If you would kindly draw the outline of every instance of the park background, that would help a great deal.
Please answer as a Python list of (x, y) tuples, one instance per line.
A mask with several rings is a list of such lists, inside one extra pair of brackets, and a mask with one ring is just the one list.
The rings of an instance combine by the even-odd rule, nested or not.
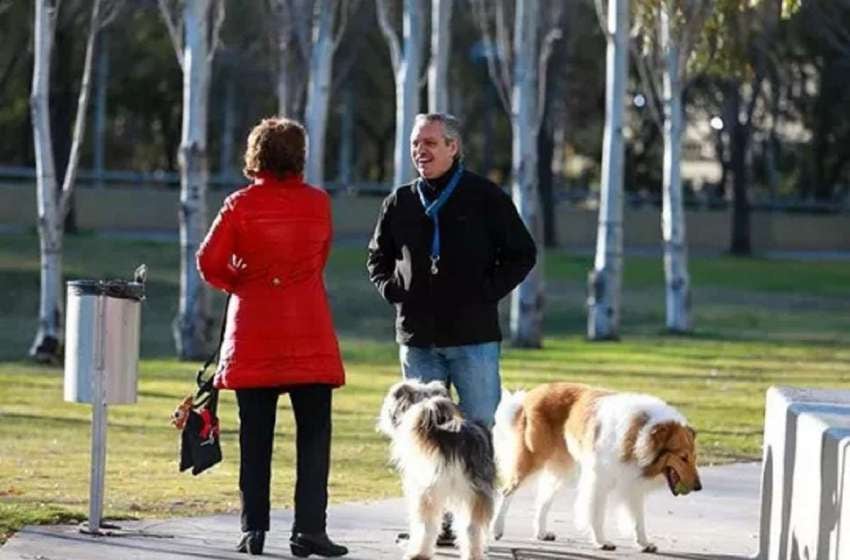
[[(539, 17), (538, 58), (546, 62), (534, 151), (538, 164), (534, 196), (539, 196), (537, 239), (546, 252), (538, 289), (542, 290), (539, 349), (505, 343), (503, 365), (505, 385), (511, 389), (559, 379), (657, 394), (682, 410), (698, 430), (701, 458), (705, 464), (760, 459), (764, 390), (772, 384), (850, 388), (850, 111), (850, 1), (806, 1), (789, 9), (781, 2), (694, 2), (714, 10), (704, 15), (701, 40), (693, 46), (684, 83), (680, 193), (687, 232), (690, 320), (684, 332), (668, 328), (661, 214), (664, 207), (663, 127), (657, 117), (665, 110), (652, 73), (664, 74), (652, 52), (657, 22), (650, 17), (633, 28), (631, 62), (621, 102), (623, 153), (619, 183), (602, 173), (606, 166), (606, 38), (594, 2), (454, 2), (447, 26), (451, 37), (443, 103), (463, 121), (467, 165), (512, 190), (517, 118), (504, 108), (505, 81), (492, 80), (482, 20), (497, 34), (496, 7), (505, 7), (503, 32), (510, 33), (518, 6), (536, 6)], [(110, 408), (105, 514), (114, 518), (197, 514), (238, 509), (236, 420), (232, 395), (224, 394), (222, 407), (224, 462), (197, 480), (177, 473), (177, 434), (168, 424), (169, 412), (190, 387), (198, 361), (179, 359), (172, 326), (180, 312), (181, 256), (178, 232), (184, 123), (184, 78), (166, 22), (185, 19), (184, 7), (207, 2), (5, 0), (0, 9), (0, 230), (0, 540), (23, 524), (84, 519), (87, 509), (90, 407), (62, 402), (62, 366), (35, 363), (30, 355), (39, 329), (41, 258), (39, 189), (55, 193), (75, 165), (67, 217), (63, 216), (62, 279), (128, 277), (141, 262), (150, 269), (143, 320), (138, 404)], [(365, 277), (365, 245), (382, 197), (396, 184), (397, 68), (376, 13), (384, 5), (402, 54), (404, 12), (419, 8), (421, 60), (413, 95), (420, 110), (429, 108), (431, 8), (438, 2), (211, 0), (210, 29), (221, 23), (209, 65), (208, 111), (203, 139), (209, 174), (201, 195), (209, 201), (203, 229), (224, 196), (241, 185), (240, 156), (247, 130), (263, 116), (279, 113), (306, 120), (310, 64), (323, 14), (332, 13), (335, 36), (320, 183), (332, 193), (337, 237), (326, 277), (349, 382), (336, 396), (331, 496), (336, 501), (376, 499), (401, 492), (374, 424), (383, 392), (398, 376), (391, 307), (383, 303)], [(601, 195), (619, 190), (623, 207), (622, 280), (615, 337), (588, 335), (588, 272), (594, 269)], [(37, 163), (31, 100), (36, 52), (34, 6), (58, 8), (47, 93), (57, 184), (45, 185)], [(282, 409), (277, 431), (273, 502), (277, 508), (292, 505), (292, 422)], [(94, 5), (101, 7), (91, 59), (85, 133), (74, 134)], [(632, 1), (633, 15), (653, 14), (668, 2)], [(214, 333), (222, 298), (211, 295), (205, 319)], [(503, 302), (504, 333), (510, 338), (510, 304)], [(70, 157), (75, 136), (81, 149), (78, 164)]]

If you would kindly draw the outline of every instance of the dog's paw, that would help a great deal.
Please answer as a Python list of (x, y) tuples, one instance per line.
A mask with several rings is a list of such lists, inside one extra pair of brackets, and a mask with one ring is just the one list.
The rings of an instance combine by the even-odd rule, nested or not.
[(641, 547), (641, 552), (646, 553), (656, 553), (658, 550), (657, 546), (653, 543), (646, 543), (642, 545), (638, 545)]
[(499, 540), (502, 538), (503, 534), (503, 530), (499, 530), (493, 529), (491, 532), (492, 538), (495, 540)]
[(431, 560), (431, 557), (423, 554), (422, 553), (418, 553), (412, 554), (408, 553), (403, 556), (403, 560)]
[(608, 542), (597, 542), (593, 544), (597, 548), (604, 551), (612, 551), (616, 550), (616, 546), (612, 543)]
[(536, 540), (543, 541), (551, 542), (556, 540), (556, 534), (550, 531), (539, 531), (535, 536)]

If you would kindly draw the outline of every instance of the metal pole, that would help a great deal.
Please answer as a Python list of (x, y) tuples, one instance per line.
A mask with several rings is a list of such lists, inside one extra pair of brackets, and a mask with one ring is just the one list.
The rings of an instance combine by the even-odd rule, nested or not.
[(93, 418), (92, 425), (89, 524), (89, 533), (99, 533), (102, 524), (104, 479), (105, 475), (107, 420), (107, 405), (105, 401), (104, 365), (105, 313), (106, 297), (97, 295), (96, 304), (95, 355), (95, 369), (93, 377)]

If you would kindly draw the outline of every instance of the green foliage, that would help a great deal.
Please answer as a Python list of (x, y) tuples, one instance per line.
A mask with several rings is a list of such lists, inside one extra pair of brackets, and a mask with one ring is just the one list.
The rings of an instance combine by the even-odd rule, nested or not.
[[(689, 70), (694, 73), (706, 72), (721, 76), (745, 78), (752, 74), (750, 52), (757, 37), (776, 25), (778, 18), (789, 18), (800, 9), (801, 0), (783, 0), (781, 4), (765, 0), (636, 0), (633, 4), (635, 27), (646, 51), (658, 47), (661, 10), (667, 10), (670, 15), (672, 35), (677, 42), (688, 40), (686, 47), (694, 46), (689, 59)], [(698, 34), (693, 40), (689, 36), (691, 32)]]

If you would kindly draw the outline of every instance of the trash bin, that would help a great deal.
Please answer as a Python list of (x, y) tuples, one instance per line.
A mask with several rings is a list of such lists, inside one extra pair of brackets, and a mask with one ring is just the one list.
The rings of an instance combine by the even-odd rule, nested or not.
[(86, 280), (68, 281), (67, 286), (67, 309), (66, 313), (64, 395), (66, 401), (92, 404), (91, 471), (88, 527), (80, 530), (87, 533), (102, 535), (103, 500), (106, 456), (107, 410), (109, 404), (131, 404), (137, 401), (137, 377), (140, 337), (141, 303), (145, 296), (146, 266), (142, 265), (136, 271), (133, 281), (114, 280), (104, 281)]
[[(135, 403), (137, 398), (137, 374), (139, 353), (141, 302), (144, 297), (144, 286), (143, 282), (79, 280), (67, 282), (67, 298), (64, 399), (69, 402), (87, 403), (126, 404)], [(101, 382), (103, 400), (98, 400), (96, 382)]]

